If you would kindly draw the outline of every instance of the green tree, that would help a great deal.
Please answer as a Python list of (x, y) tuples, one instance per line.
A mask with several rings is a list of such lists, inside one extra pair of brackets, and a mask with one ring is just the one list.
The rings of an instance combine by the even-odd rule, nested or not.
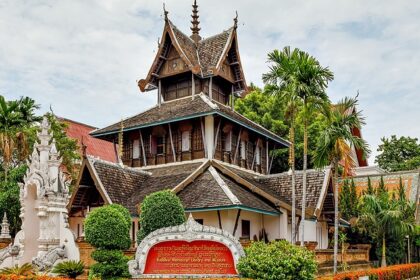
[(368, 177), (368, 181), (367, 185), (368, 184), (366, 192), (366, 194), (371, 195), (373, 195), (375, 192), (372, 186), (372, 183), (370, 177)]
[(122, 251), (127, 249), (131, 246), (130, 233), (130, 226), (127, 222), (128, 210), (122, 207), (108, 205), (93, 210), (85, 220), (85, 233), (86, 241), (97, 249), (92, 253), (92, 257), (97, 263), (91, 266), (92, 274), (99, 276), (102, 279), (118, 279), (124, 277), (129, 277), (128, 268), (128, 258), (124, 256)]
[(293, 78), (296, 73), (296, 61), (299, 55), (299, 50), (295, 48), (292, 52), (289, 47), (285, 47), (283, 51), (275, 50), (268, 54), (268, 60), (271, 64), (269, 67), (269, 72), (263, 75), (263, 81), (269, 85), (270, 90), (269, 92), (275, 95), (277, 100), (283, 100), (287, 105), (285, 113), (290, 119), (289, 138), (290, 142), (288, 163), (292, 173), (292, 244), (295, 244), (296, 232), (296, 197), (295, 174), (295, 122), (298, 96), (296, 90), (296, 86)]
[(377, 190), (375, 191), (377, 191), (377, 195), (379, 196), (384, 195), (388, 195), (388, 191), (385, 184), (383, 176), (381, 176), (380, 179)]
[(351, 214), (352, 216), (350, 217), (357, 217), (358, 215), (358, 209), (357, 204), (358, 206), (359, 197), (357, 193), (356, 186), (354, 180), (352, 179), (350, 183), (350, 188), (349, 190), (350, 194), (350, 198)]
[(414, 232), (414, 213), (415, 205), (407, 201), (401, 201), (392, 199), (389, 193), (381, 193), (376, 195), (366, 195), (361, 198), (361, 214), (358, 220), (358, 225), (363, 232), (367, 232), (371, 236), (379, 243), (381, 243), (381, 266), (384, 267), (387, 265), (387, 244), (393, 240), (404, 240), (405, 236)]
[(352, 208), (350, 198), (350, 188), (349, 181), (344, 179), (340, 194), (339, 201), (339, 209), (341, 213), (342, 218), (348, 221), (352, 216), (353, 215), (352, 210)]
[(376, 156), (375, 162), (383, 169), (391, 172), (396, 171), (411, 170), (416, 169), (420, 167), (420, 145), (417, 138), (405, 137), (403, 136), (399, 138), (393, 134), (389, 139), (384, 137), (380, 140), (382, 141), (377, 150), (380, 154)]
[(41, 118), (34, 116), (34, 111), (40, 107), (31, 99), (27, 97), (22, 97), (17, 100), (6, 101), (4, 97), (0, 95), (0, 150), (2, 166), (4, 171), (4, 180), (7, 181), (9, 169), (19, 164), (17, 162), (24, 160), (29, 153), (29, 147), (28, 138), (31, 131), (31, 127)]
[(140, 229), (138, 232), (137, 237), (138, 242), (140, 242), (149, 234), (158, 229), (166, 227), (180, 225), (186, 221), (184, 209), (178, 197), (168, 189), (163, 191), (159, 191), (146, 196), (141, 204), (139, 221)]
[(335, 226), (334, 237), (334, 274), (337, 270), (338, 238), (338, 209), (339, 205), (338, 198), (338, 186), (337, 181), (338, 175), (339, 163), (343, 162), (345, 168), (351, 168), (354, 164), (351, 151), (351, 146), (358, 148), (366, 155), (369, 153), (368, 145), (364, 140), (350, 133), (352, 128), (360, 128), (364, 123), (364, 119), (359, 111), (356, 110), (357, 98), (345, 98), (337, 103), (331, 110), (325, 112), (328, 122), (326, 129), (322, 133), (319, 139), (314, 158), (315, 165), (321, 168), (331, 163), (333, 175), (333, 184), (335, 196), (335, 215), (334, 222)]

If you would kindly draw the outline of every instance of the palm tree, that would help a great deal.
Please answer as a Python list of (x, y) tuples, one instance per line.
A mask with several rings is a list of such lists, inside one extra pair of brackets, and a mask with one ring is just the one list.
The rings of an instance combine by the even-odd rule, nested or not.
[(290, 144), (289, 151), (289, 164), (291, 172), (292, 182), (292, 211), (291, 240), (292, 244), (295, 244), (296, 236), (296, 197), (295, 174), (295, 122), (297, 107), (297, 97), (295, 93), (295, 86), (293, 77), (295, 70), (295, 61), (299, 51), (298, 49), (290, 50), (290, 47), (285, 47), (283, 51), (275, 50), (268, 54), (268, 62), (271, 63), (269, 72), (263, 75), (263, 81), (269, 85), (267, 88), (267, 92), (285, 100), (288, 103), (286, 115), (290, 120), (289, 137)]
[(415, 223), (414, 219), (415, 205), (405, 200), (397, 199), (392, 199), (388, 192), (377, 195), (366, 195), (361, 198), (361, 207), (362, 211), (357, 223), (362, 230), (362, 232), (367, 232), (375, 239), (382, 243), (382, 249), (381, 266), (386, 268), (386, 250), (387, 238), (394, 237), (394, 238), (403, 239), (406, 235), (414, 232), (414, 227)]
[(2, 165), (5, 172), (5, 180), (7, 180), (8, 171), (11, 163), (16, 154), (21, 159), (26, 157), (28, 153), (28, 143), (27, 139), (28, 135), (28, 129), (36, 122), (40, 120), (40, 118), (35, 116), (34, 111), (39, 108), (31, 98), (23, 97), (17, 100), (6, 101), (4, 97), (0, 95), (0, 151), (2, 159)]
[(361, 115), (361, 112), (356, 110), (357, 98), (344, 98), (329, 110), (324, 111), (327, 121), (327, 127), (321, 134), (314, 155), (314, 163), (316, 167), (321, 168), (331, 164), (333, 173), (333, 182), (335, 201), (335, 213), (334, 222), (335, 226), (334, 237), (334, 274), (337, 270), (338, 238), (338, 185), (337, 183), (339, 164), (342, 163), (344, 168), (351, 169), (354, 165), (354, 161), (352, 157), (351, 148), (353, 146), (363, 152), (365, 156), (370, 152), (367, 144), (364, 140), (350, 133), (352, 128), (360, 128), (364, 123), (364, 119)]
[(329, 106), (330, 102), (326, 90), (329, 81), (333, 81), (333, 73), (326, 67), (322, 67), (318, 61), (314, 57), (303, 51), (299, 51), (296, 57), (296, 67), (294, 77), (294, 81), (296, 89), (296, 95), (302, 100), (303, 104), (304, 141), (303, 166), (302, 203), (301, 244), (302, 247), (304, 244), (304, 233), (306, 206), (307, 172), (308, 160), (308, 124), (309, 110), (318, 109), (323, 106)]

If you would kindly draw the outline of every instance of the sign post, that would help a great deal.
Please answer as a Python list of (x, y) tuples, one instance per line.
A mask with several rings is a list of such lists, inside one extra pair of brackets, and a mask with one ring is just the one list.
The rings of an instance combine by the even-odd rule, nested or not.
[(163, 278), (186, 277), (230, 277), (237, 276), (236, 264), (241, 256), (244, 256), (243, 248), (233, 235), (223, 230), (217, 228), (199, 225), (190, 214), (189, 220), (182, 225), (160, 229), (149, 234), (139, 245), (136, 252), (136, 259), (129, 262), (129, 268), (130, 272), (133, 277), (156, 277)]

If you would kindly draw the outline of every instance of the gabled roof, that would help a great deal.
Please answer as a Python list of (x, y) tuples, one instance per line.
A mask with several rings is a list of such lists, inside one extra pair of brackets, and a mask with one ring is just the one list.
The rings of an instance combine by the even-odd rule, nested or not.
[[(105, 204), (117, 203), (126, 207), (132, 215), (137, 215), (139, 205), (147, 195), (160, 190), (169, 189), (178, 195), (186, 210), (190, 212), (229, 209), (241, 209), (271, 215), (281, 215), (280, 208), (291, 211), (291, 176), (286, 173), (271, 175), (262, 175), (215, 160), (199, 160), (138, 168), (128, 168), (112, 163), (89, 157), (83, 163), (81, 174), (87, 169)], [(332, 201), (330, 185), (330, 169), (321, 170), (308, 170), (307, 207), (306, 216), (318, 218), (325, 207), (324, 202), (329, 205)], [(297, 215), (301, 215), (302, 174), (298, 171), (296, 179)], [(74, 199), (79, 196), (78, 192), (85, 190), (87, 186), (81, 186), (81, 179), (73, 192), (69, 207), (79, 203)]]
[[(285, 146), (289, 146), (289, 142), (285, 140), (258, 124), (248, 119), (229, 107), (215, 101), (210, 100), (208, 96), (204, 94), (195, 95), (195, 98), (189, 97), (178, 99), (171, 101), (162, 103), (160, 107), (156, 106), (146, 111), (122, 121), (124, 131), (136, 130), (141, 128), (154, 126), (197, 117), (215, 114), (219, 115), (247, 128), (265, 136), (270, 139)], [(100, 138), (107, 138), (108, 135), (114, 135), (119, 132), (121, 126), (121, 122), (119, 122), (92, 132), (91, 135)]]
[(153, 63), (146, 78), (139, 81), (138, 84), (141, 91), (154, 90), (157, 86), (157, 81), (158, 75), (167, 57), (169, 50), (172, 46), (176, 49), (182, 59), (192, 73), (201, 77), (215, 76), (219, 75), (219, 71), (221, 70), (223, 61), (229, 57), (229, 51), (235, 54), (229, 58), (235, 58), (235, 61), (230, 61), (231, 65), (234, 69), (235, 77), (235, 91), (241, 92), (247, 90), (246, 82), (241, 63), (237, 43), (237, 39), (236, 24), (232, 27), (216, 35), (195, 42), (188, 36), (181, 31), (168, 19), (166, 19), (161, 41)]
[[(187, 211), (207, 211), (215, 209), (242, 209), (270, 215), (279, 215), (280, 212), (277, 207), (277, 200), (270, 199), (264, 196), (264, 192), (256, 188), (244, 185), (235, 178), (231, 178), (220, 170), (220, 166), (213, 161), (196, 161), (177, 163), (161, 166), (156, 166), (139, 169), (121, 167), (120, 165), (88, 157), (83, 164), (81, 174), (87, 169), (92, 179), (105, 204), (117, 203), (126, 207), (133, 215), (137, 215), (139, 204), (147, 195), (160, 190), (169, 189), (178, 195)], [(72, 208), (73, 203), (79, 205), (75, 198), (79, 197), (78, 193), (86, 190), (88, 186), (83, 186), (79, 183), (74, 190), (69, 207)]]

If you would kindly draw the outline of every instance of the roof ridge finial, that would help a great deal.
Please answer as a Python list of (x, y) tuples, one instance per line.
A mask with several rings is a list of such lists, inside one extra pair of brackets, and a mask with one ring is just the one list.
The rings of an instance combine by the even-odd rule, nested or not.
[(194, 2), (192, 6), (192, 8), (193, 6), (191, 18), (192, 16), (192, 22), (191, 20), (192, 25), (191, 29), (192, 31), (192, 35), (189, 37), (196, 43), (201, 40), (201, 36), (199, 34), (200, 29), (198, 25), (200, 23), (198, 19), (199, 19), (198, 10), (198, 6), (196, 2), (196, 0), (194, 0)]
[(234, 19), (234, 29), (237, 29), (238, 19), (238, 12), (236, 11), (235, 10), (236, 14), (236, 15)]
[(168, 21), (168, 13), (170, 13), (166, 10), (165, 6), (165, 2), (163, 2), (163, 6), (164, 16), (165, 21)]

